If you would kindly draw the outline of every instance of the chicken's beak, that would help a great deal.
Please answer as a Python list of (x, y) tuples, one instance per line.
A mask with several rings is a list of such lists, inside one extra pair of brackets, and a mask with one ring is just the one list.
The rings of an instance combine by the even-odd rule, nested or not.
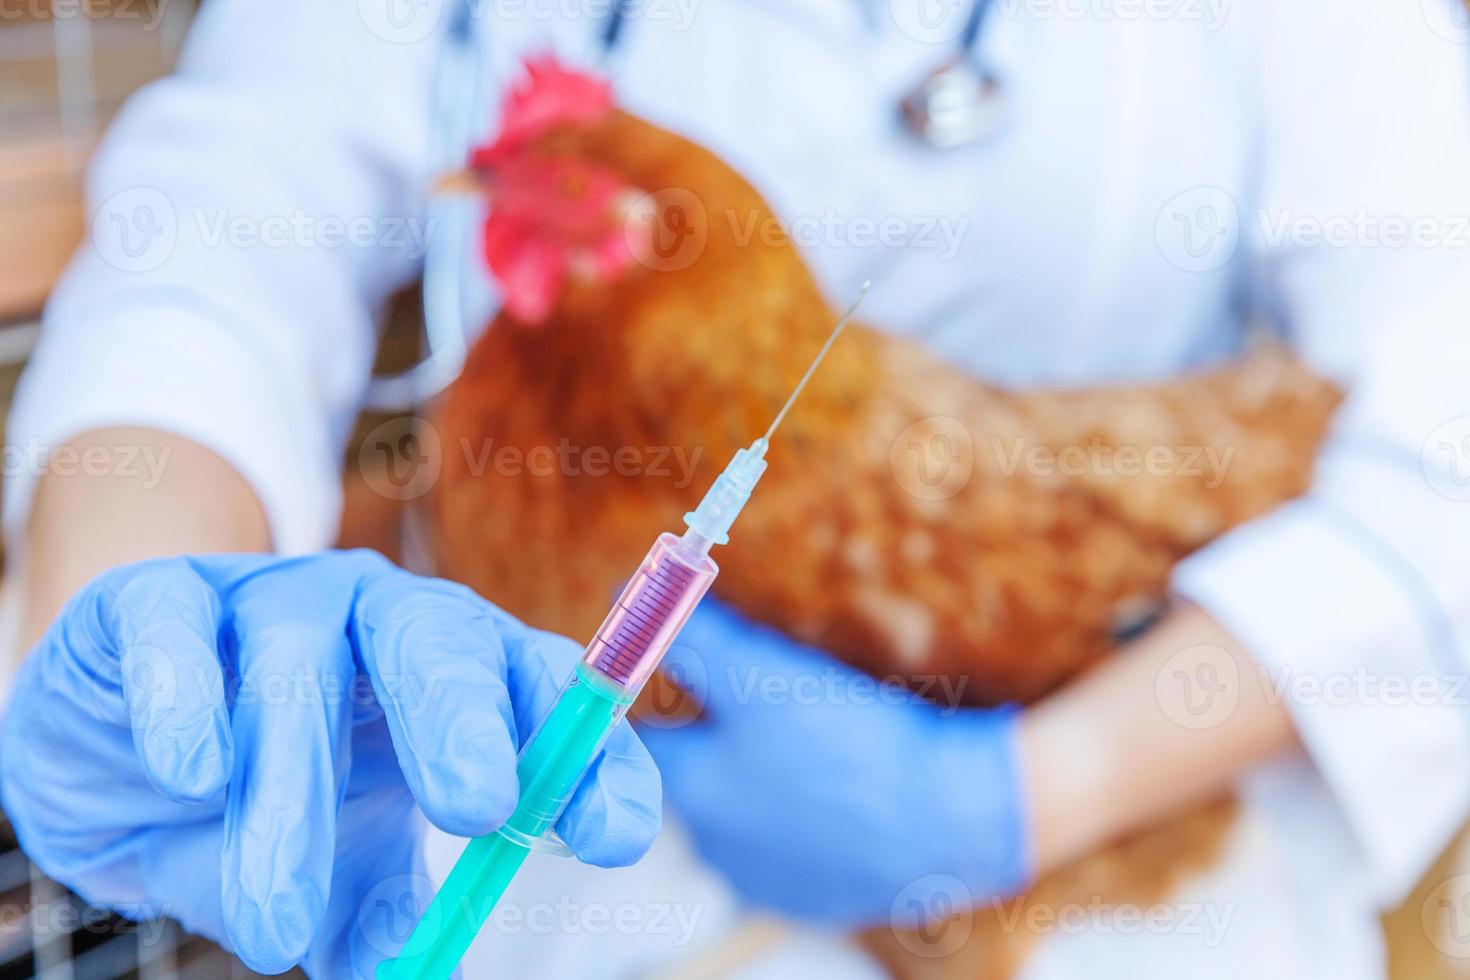
[(430, 189), (431, 196), (451, 196), (470, 195), (486, 197), (491, 196), (492, 188), (488, 175), (470, 168), (466, 168), (442, 175), (433, 182)]

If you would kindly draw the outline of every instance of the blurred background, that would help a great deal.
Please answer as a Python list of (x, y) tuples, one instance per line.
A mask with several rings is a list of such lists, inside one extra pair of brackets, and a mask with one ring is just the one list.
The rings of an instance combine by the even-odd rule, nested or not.
[[(113, 113), (132, 90), (169, 70), (197, 7), (191, 0), (0, 0), (0, 411), (4, 410), (36, 335), (39, 315), (49, 290), (86, 229), (81, 187), (86, 162)], [(90, 906), (37, 873), (20, 852), (9, 826), (0, 821), (0, 977), (86, 978), (247, 977), (255, 975), (209, 943), (187, 935), (170, 922), (131, 924)], [(1444, 886), (1470, 869), (1470, 845), (1463, 836), (1427, 875), (1415, 895), (1385, 919), (1395, 980), (1470, 977), (1470, 959), (1455, 959), (1444, 951), (1463, 951), (1470, 910), (1462, 899), (1470, 889)], [(412, 357), (417, 303), (411, 295), (399, 304), (400, 313), (385, 339), (385, 363)], [(393, 552), (393, 530), (367, 524), (352, 526), (350, 509), (346, 537)], [(355, 445), (348, 454), (348, 501), (364, 482)]]

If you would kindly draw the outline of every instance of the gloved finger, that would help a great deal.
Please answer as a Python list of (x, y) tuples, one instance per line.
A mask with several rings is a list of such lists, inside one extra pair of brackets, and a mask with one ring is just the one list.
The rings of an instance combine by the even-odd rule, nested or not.
[[(661, 827), (661, 784), (656, 765), (625, 720), (614, 728), (603, 748), (576, 789), (555, 829), (581, 861), (603, 867), (625, 866), (638, 860), (647, 850)], [(527, 739), (546, 715), (572, 674), (583, 648), (564, 637), (523, 626), (498, 610), (506, 643), (511, 695), (519, 732)]]
[(560, 693), (574, 675), (577, 662), (583, 653), (583, 647), (564, 636), (528, 627), (499, 609), (495, 610), (506, 652), (508, 669), (507, 675), (519, 744), (523, 745), (549, 713)]
[(601, 867), (622, 867), (635, 863), (648, 851), (661, 827), (661, 777), (652, 757), (625, 720), (614, 729), (600, 754), (573, 795), (556, 827), (557, 832), (581, 861)]
[[(131, 725), (134, 745), (149, 783), (168, 799), (183, 803), (199, 803), (219, 795), (230, 778), (233, 748), (217, 643), (221, 613), (219, 597), (183, 558), (137, 564), (103, 577), (89, 593), (93, 609), (83, 622), (99, 624), (113, 649), (120, 688)], [(68, 639), (86, 629), (69, 630)]]
[(223, 823), (219, 820), (203, 820), (161, 828), (133, 829), (142, 894), (159, 897), (158, 907), (150, 917), (172, 918), (188, 932), (221, 940), (228, 935), (227, 917), (220, 901), (219, 861), (223, 848)]
[(516, 803), (516, 723), (507, 679), (506, 622), (490, 605), (465, 588), (385, 566), (369, 576), (359, 591), (354, 617), (354, 633), (358, 655), (382, 706), (400, 769), (426, 816), (444, 831), (463, 837), (491, 833), (509, 817)]
[(235, 765), (226, 807), (221, 862), (225, 919), (236, 953), (256, 971), (279, 973), (301, 960), (318, 929), (327, 906), (336, 842), (336, 823), (350, 765), (350, 684), (355, 672), (345, 621), (309, 617), (295, 605), (309, 598), (275, 587), (235, 600), (236, 640), (239, 651), (240, 690), (234, 709)]
[[(350, 805), (344, 808), (339, 833), (338, 858), (332, 882), (333, 899), (314, 945), (302, 965), (309, 977), (374, 979), (380, 961), (398, 953), (434, 895), (435, 886), (422, 863), (421, 846), (426, 819), (399, 786), (398, 791), (382, 791), (367, 805)], [(385, 838), (381, 828), (386, 825), (401, 829)]]

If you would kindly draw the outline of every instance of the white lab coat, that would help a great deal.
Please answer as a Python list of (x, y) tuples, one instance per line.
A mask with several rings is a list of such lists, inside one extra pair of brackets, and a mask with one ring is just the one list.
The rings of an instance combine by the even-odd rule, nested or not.
[[(1009, 91), (1009, 128), (981, 146), (941, 153), (914, 142), (895, 123), (895, 100), (952, 48), (908, 0), (864, 4), (849, 0), (637, 3), (613, 65), (621, 100), (634, 110), (711, 146), (763, 189), (835, 297), (874, 277), (866, 318), (920, 341), (978, 377), (1019, 384), (1162, 377), (1238, 350), (1248, 321), (1270, 320), (1313, 366), (1351, 387), (1308, 496), (1210, 545), (1181, 566), (1175, 585), (1238, 635), (1285, 693), (1309, 753), (1244, 781), (1245, 811), (1224, 862), (1177, 898), (1232, 909), (1228, 930), (1205, 947), (1197, 934), (1094, 930), (1047, 937), (1026, 975), (1380, 977), (1383, 967), (1375, 910), (1403, 895), (1466, 816), (1470, 793), (1470, 707), (1461, 686), (1470, 627), (1470, 341), (1463, 324), (1470, 311), (1470, 35), (1451, 0), (1160, 0), (1149, 4), (999, 0), (981, 47)], [(178, 72), (130, 101), (98, 154), (88, 186), (94, 230), (54, 296), (10, 421), (11, 443), (44, 449), (90, 427), (136, 423), (180, 432), (232, 461), (261, 497), (281, 551), (328, 546), (338, 512), (340, 451), (369, 376), (374, 324), (386, 296), (417, 273), (421, 251), (404, 228), (424, 215), (431, 69), (450, 1), (213, 0), (204, 7)], [(588, 49), (605, 4), (476, 3), (497, 83), (529, 48)], [(557, 948), (592, 950), (576, 974), (617, 976), (696, 946), (619, 957), (636, 943), (562, 937)], [(692, 861), (674, 834), (648, 870), (588, 875), (666, 893)], [(26, 515), (34, 478), (24, 471), (8, 479), (4, 518), (13, 542)], [(700, 878), (711, 934), (738, 914), (720, 885)], [(1390, 697), (1386, 682), (1428, 679), (1445, 693)]]

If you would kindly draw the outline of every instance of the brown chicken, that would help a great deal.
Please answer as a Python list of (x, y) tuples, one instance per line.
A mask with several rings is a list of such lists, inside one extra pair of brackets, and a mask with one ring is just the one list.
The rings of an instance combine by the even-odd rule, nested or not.
[[(1172, 564), (1225, 530), (1303, 491), (1339, 393), (1275, 348), (1207, 373), (1155, 385), (1085, 390), (1007, 391), (963, 375), (911, 343), (856, 324), (836, 347), (782, 428), (763, 482), (722, 553), (717, 595), (746, 613), (881, 676), (952, 678), (973, 705), (1037, 699), (1108, 654), (1120, 630), (1142, 623), (1164, 600)], [(528, 622), (577, 637), (591, 636), (617, 587), (659, 531), (676, 526), (734, 451), (760, 433), (830, 329), (835, 314), (789, 241), (736, 234), (770, 211), (750, 185), (709, 151), (615, 108), (604, 85), (542, 60), (507, 103), (500, 138), (450, 183), (478, 188), (490, 198), (484, 249), (506, 302), (432, 417), (444, 446), (443, 471), (431, 502), (434, 553), (441, 573), (466, 583)], [(1225, 811), (1213, 810), (1119, 847), (1039, 884), (1032, 894), (1060, 902), (1072, 886), (1117, 899), (1146, 900), (1173, 872), (1208, 859)], [(900, 974), (1003, 975), (1021, 959), (1025, 939), (980, 909), (969, 948), (940, 960), (910, 959), (892, 935), (871, 940)]]

